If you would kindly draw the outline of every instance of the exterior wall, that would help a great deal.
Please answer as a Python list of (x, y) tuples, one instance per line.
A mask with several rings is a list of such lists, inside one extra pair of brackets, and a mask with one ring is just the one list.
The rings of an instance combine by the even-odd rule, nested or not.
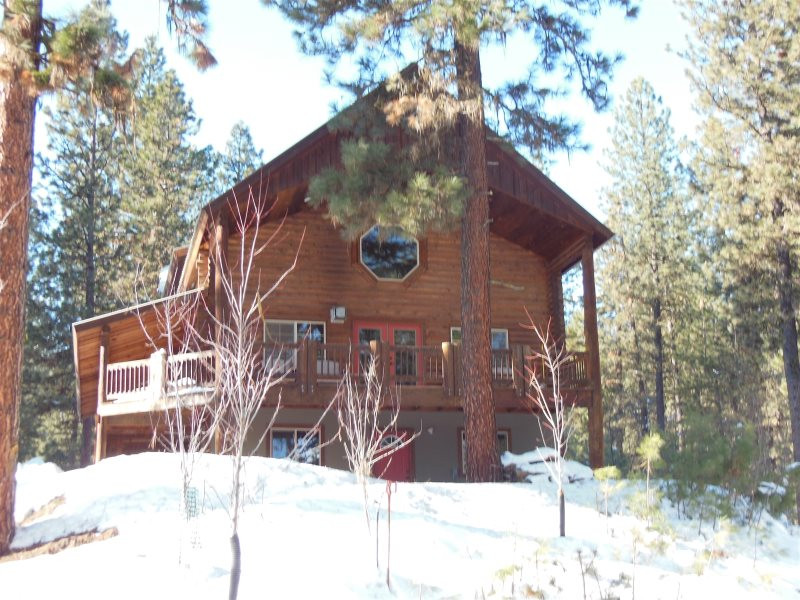
[[(460, 440), (460, 430), (463, 426), (463, 412), (429, 412), (409, 411), (401, 413), (398, 423), (399, 427), (421, 431), (420, 435), (413, 443), (415, 474), (416, 481), (463, 481), (465, 477), (459, 472)], [(524, 413), (497, 414), (498, 428), (510, 430), (510, 447), (512, 452), (519, 453), (534, 449), (539, 443), (539, 430), (535, 416)], [(301, 428), (311, 428), (317, 421), (321, 412), (311, 409), (282, 409), (275, 423), (277, 427), (289, 426)], [(257, 442), (273, 412), (265, 409), (261, 412), (251, 433), (247, 450), (255, 455), (268, 456), (268, 446), (266, 441), (257, 447)], [(341, 442), (337, 441), (324, 447), (322, 453), (323, 466), (347, 470), (346, 458)], [(322, 423), (324, 443), (330, 440), (338, 429), (335, 414), (328, 414)]]
[[(437, 345), (450, 339), (450, 326), (460, 326), (460, 243), (458, 235), (433, 234), (421, 240), (422, 264), (405, 282), (378, 281), (359, 264), (354, 245), (343, 240), (339, 233), (320, 212), (306, 210), (287, 217), (273, 244), (257, 259), (255, 267), (259, 272), (262, 293), (290, 266), (299, 247), (297, 267), (267, 301), (264, 308), (267, 319), (325, 321), (327, 342), (346, 342), (352, 337), (354, 320), (399, 322), (422, 325), (422, 345)], [(546, 260), (498, 236), (491, 235), (491, 282), (492, 327), (509, 329), (509, 344), (533, 344), (532, 334), (519, 325), (526, 320), (525, 309), (541, 324), (545, 324), (552, 313), (549, 274)], [(241, 248), (241, 237), (231, 232), (228, 250), (228, 260), (234, 270)], [(329, 312), (332, 305), (344, 305), (348, 311), (345, 324), (330, 324)], [(263, 244), (278, 226), (271, 222), (263, 225), (258, 237)], [(251, 276), (253, 294), (259, 281), (259, 276)], [(301, 246), (300, 239), (305, 230), (305, 237)]]

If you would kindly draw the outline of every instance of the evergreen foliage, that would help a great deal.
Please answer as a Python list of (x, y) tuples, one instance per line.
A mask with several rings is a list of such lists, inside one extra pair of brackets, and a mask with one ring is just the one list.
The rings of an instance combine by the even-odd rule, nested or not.
[[(175, 74), (166, 68), (163, 52), (151, 41), (141, 54), (141, 63), (134, 71), (135, 111), (122, 123), (113, 107), (106, 107), (95, 95), (89, 81), (77, 81), (58, 95), (52, 108), (47, 108), (48, 149), (37, 161), (41, 184), (33, 210), (21, 421), (20, 456), (23, 460), (39, 454), (68, 468), (79, 463), (80, 429), (76, 416), (71, 323), (130, 304), (134, 299), (138, 266), (146, 283), (145, 293), (153, 293), (160, 266), (168, 262), (171, 249), (184, 241), (197, 206), (213, 192), (212, 152), (194, 147), (190, 138), (198, 125)], [(108, 61), (124, 52), (125, 38), (118, 36), (113, 44), (107, 42)]]
[(219, 156), (217, 168), (217, 194), (222, 194), (249, 175), (261, 166), (263, 162), (263, 151), (255, 148), (250, 131), (245, 122), (239, 121), (232, 128), (224, 152)]
[(611, 183), (605, 194), (608, 223), (617, 236), (604, 247), (598, 265), (602, 317), (599, 321), (600, 345), (607, 353), (603, 361), (604, 396), (609, 426), (609, 452), (632, 455), (640, 437), (650, 432), (653, 410), (656, 414), (655, 423), (661, 431), (666, 430), (668, 409), (673, 423), (678, 421), (687, 392), (687, 367), (694, 344), (688, 338), (685, 329), (695, 325), (692, 303), (697, 297), (696, 287), (700, 279), (694, 271), (697, 266), (692, 254), (695, 215), (690, 205), (669, 113), (649, 83), (640, 78), (634, 80), (615, 113), (615, 122), (611, 132), (612, 146), (606, 156), (606, 169), (611, 177)]
[[(800, 149), (800, 130), (797, 126), (797, 99), (800, 94), (800, 5), (796, 0), (762, 0), (744, 3), (720, 3), (707, 0), (686, 0), (685, 7), (695, 37), (686, 55), (693, 67), (691, 74), (706, 121), (704, 143), (697, 151), (697, 193), (709, 207), (708, 225), (719, 261), (720, 285), (737, 333), (743, 336), (744, 358), (749, 360), (749, 385), (759, 390), (761, 404), (750, 411), (760, 427), (762, 441), (770, 446), (775, 466), (800, 459), (800, 363), (797, 328), (797, 277), (800, 224), (796, 162)], [(800, 489), (796, 489), (797, 510), (800, 517)], [(788, 419), (779, 419), (788, 412)]]
[(216, 158), (211, 148), (196, 148), (191, 141), (200, 124), (175, 72), (167, 67), (163, 51), (151, 37), (143, 49), (140, 62), (135, 71), (134, 97), (137, 111), (122, 149), (120, 191), (126, 216), (125, 228), (129, 236), (125, 243), (129, 251), (129, 258), (135, 267), (128, 277), (118, 279), (113, 291), (120, 298), (129, 302), (133, 299), (135, 275), (138, 270), (144, 296), (155, 294), (160, 269), (169, 263), (173, 249), (187, 243), (193, 222), (201, 207), (214, 196), (213, 174)]

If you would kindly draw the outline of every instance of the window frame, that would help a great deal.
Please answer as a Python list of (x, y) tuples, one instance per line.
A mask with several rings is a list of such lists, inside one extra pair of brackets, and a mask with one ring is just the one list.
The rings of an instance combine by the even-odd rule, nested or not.
[[(495, 333), (503, 332), (505, 334), (506, 344), (506, 348), (490, 348), (493, 350), (509, 350), (510, 348), (509, 330), (506, 328), (490, 328), (490, 346), (492, 341), (491, 336)], [(461, 326), (450, 326), (450, 343), (454, 345), (461, 345)], [(455, 341), (453, 337), (455, 332), (458, 332), (459, 340)]]
[(378, 225), (374, 225), (361, 234), (358, 239), (356, 248), (359, 265), (372, 277), (379, 282), (389, 282), (398, 283), (407, 282), (412, 275), (419, 271), (422, 265), (422, 247), (419, 238), (404, 232), (403, 235), (408, 239), (413, 240), (416, 247), (416, 265), (403, 277), (398, 279), (392, 278), (380, 277), (364, 262), (363, 255), (363, 250), (362, 243), (365, 236), (378, 227)]
[(299, 425), (285, 424), (271, 427), (266, 440), (266, 457), (275, 458), (279, 460), (285, 460), (289, 457), (276, 457), (272, 456), (273, 432), (293, 432), (294, 436), (293, 443), (295, 448), (297, 445), (297, 440), (303, 437), (298, 438), (298, 432), (304, 431), (307, 432), (317, 431), (319, 438), (319, 463), (306, 463), (294, 460), (300, 464), (314, 464), (318, 466), (325, 466), (325, 455), (324, 450), (325, 446), (324, 429), (324, 425), (320, 424), (318, 426), (297, 424)]
[[(298, 324), (306, 324), (310, 326), (317, 325), (321, 325), (323, 334), (322, 344), (326, 343), (327, 339), (327, 325), (325, 321), (308, 320), (300, 319), (265, 319), (263, 321), (263, 329), (264, 355), (265, 361), (267, 357), (267, 350), (266, 346), (270, 341), (268, 338), (268, 327), (270, 323), (281, 324), (291, 324), (293, 328), (293, 344), (297, 344), (299, 340), (298, 329)], [(297, 370), (297, 349), (292, 347), (292, 370)]]
[[(459, 476), (464, 477), (466, 476), (466, 446), (465, 427), (462, 426), (457, 428), (458, 456), (458, 472)], [(506, 451), (512, 452), (512, 433), (510, 427), (497, 427), (496, 432), (496, 436), (505, 435), (506, 439)]]

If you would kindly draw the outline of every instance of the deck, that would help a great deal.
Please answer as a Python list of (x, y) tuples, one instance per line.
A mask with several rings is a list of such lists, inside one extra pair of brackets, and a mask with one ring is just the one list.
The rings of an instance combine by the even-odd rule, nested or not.
[[(393, 390), (405, 410), (461, 410), (460, 346), (449, 343), (433, 346), (399, 346), (378, 342), (360, 346), (342, 343), (322, 343), (311, 339), (293, 344), (264, 346), (262, 366), (281, 378), (281, 404), (286, 407), (303, 408), (320, 408), (329, 403), (345, 370), (349, 368), (358, 372), (372, 355), (382, 368), (381, 376), (386, 389)], [(180, 402), (184, 406), (212, 400), (215, 387), (215, 364), (213, 350), (169, 356), (161, 350), (145, 359), (107, 365), (104, 376), (104, 398), (98, 400), (98, 415), (106, 416), (157, 411), (174, 407)], [(492, 384), (497, 409), (503, 411), (529, 411), (527, 374), (532, 369), (541, 374), (542, 368), (531, 359), (529, 349), (521, 345), (513, 345), (508, 349), (493, 349), (491, 359)], [(589, 406), (593, 386), (587, 375), (587, 353), (570, 353), (560, 375), (562, 393), (567, 401), (578, 406)]]

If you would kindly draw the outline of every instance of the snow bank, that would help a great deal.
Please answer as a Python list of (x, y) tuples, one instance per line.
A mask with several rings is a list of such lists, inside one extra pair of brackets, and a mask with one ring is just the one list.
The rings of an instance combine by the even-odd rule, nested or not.
[[(604, 496), (585, 468), (570, 465), (585, 478), (566, 489), (566, 538), (558, 538), (558, 514), (553, 483), (545, 476), (529, 476), (530, 482), (514, 484), (401, 483), (391, 489), (391, 589), (386, 586), (388, 497), (385, 481), (369, 482), (370, 513), (379, 508), (380, 524), (367, 533), (361, 488), (350, 474), (331, 469), (255, 457), (245, 464), (245, 504), (240, 527), (243, 560), (240, 600), (273, 597), (330, 598), (473, 598), (477, 597), (620, 598), (639, 598), (795, 598), (800, 587), (800, 532), (766, 515), (758, 531), (727, 524), (715, 530), (706, 522), (698, 536), (698, 521), (681, 520), (668, 505), (664, 510), (671, 533), (653, 531), (627, 509), (626, 496), (640, 489), (640, 482), (629, 482), (609, 500), (609, 517), (599, 506)], [(106, 600), (111, 590), (115, 598), (190, 598), (197, 600), (226, 598), (230, 563), (227, 500), (231, 466), (227, 456), (199, 456), (194, 481), (198, 491), (198, 517), (187, 523), (180, 518), (178, 458), (164, 453), (109, 458), (94, 466), (61, 473), (57, 468), (39, 463), (20, 465), (17, 500), (34, 507), (62, 495), (65, 501), (51, 512), (17, 529), (15, 548), (92, 528), (118, 527), (118, 537), (31, 559), (0, 563), (0, 594), (5, 598), (47, 599), (81, 594), (81, 598)], [(504, 463), (536, 471), (548, 454), (544, 449), (518, 456), (504, 455)]]
[[(526, 480), (531, 481), (540, 476), (552, 477), (551, 469), (558, 453), (552, 448), (543, 447), (518, 455), (506, 451), (501, 457), (501, 461), (504, 467), (513, 466), (519, 474), (523, 474)], [(578, 462), (570, 460), (564, 460), (564, 473), (565, 483), (575, 483), (595, 479), (591, 468)]]

